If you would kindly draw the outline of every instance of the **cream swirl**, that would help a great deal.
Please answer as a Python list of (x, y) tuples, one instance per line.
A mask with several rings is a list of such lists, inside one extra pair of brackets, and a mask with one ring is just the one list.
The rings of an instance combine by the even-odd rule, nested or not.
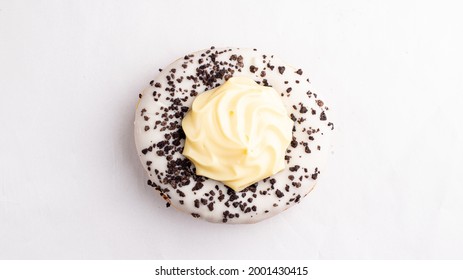
[(192, 161), (196, 168), (196, 173), (222, 182), (236, 191), (240, 191), (253, 183), (270, 176), (285, 168), (285, 152), (292, 138), (293, 121), (289, 117), (285, 107), (277, 92), (272, 88), (259, 85), (251, 79), (243, 77), (233, 77), (222, 85), (201, 94), (196, 97), (190, 110), (183, 119), (182, 124), (186, 137), (183, 155)]

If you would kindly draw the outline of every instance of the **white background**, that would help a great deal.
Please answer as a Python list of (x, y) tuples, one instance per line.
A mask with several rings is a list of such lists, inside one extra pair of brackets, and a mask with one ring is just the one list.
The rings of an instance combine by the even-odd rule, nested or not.
[[(316, 259), (398, 259), (463, 258), (463, 110), (463, 51), (461, 8), (443, 1), (399, 1), (395, 4), (384, 1), (277, 1), (0, 1), (0, 259), (192, 259), (196, 258), (251, 259), (305, 258)], [(164, 207), (165, 203), (146, 183), (147, 179), (135, 151), (132, 130), (137, 95), (162, 67), (184, 54), (211, 46), (254, 47), (271, 52), (309, 73), (314, 91), (320, 94), (335, 113), (336, 142), (335, 151), (316, 189), (299, 205), (272, 219), (253, 225), (228, 225), (208, 223)]]

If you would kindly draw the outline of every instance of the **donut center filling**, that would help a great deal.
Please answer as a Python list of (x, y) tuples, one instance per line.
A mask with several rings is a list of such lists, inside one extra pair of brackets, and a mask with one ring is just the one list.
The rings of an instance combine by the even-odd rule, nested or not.
[(198, 95), (195, 99), (191, 108), (184, 117), (182, 124), (186, 137), (183, 153), (196, 167), (196, 174), (220, 181), (237, 192), (261, 180), (277, 173), (285, 168), (285, 153), (292, 139), (292, 133), (293, 123), (278, 93), (273, 88), (259, 85), (251, 79), (243, 77), (233, 77), (220, 86)]

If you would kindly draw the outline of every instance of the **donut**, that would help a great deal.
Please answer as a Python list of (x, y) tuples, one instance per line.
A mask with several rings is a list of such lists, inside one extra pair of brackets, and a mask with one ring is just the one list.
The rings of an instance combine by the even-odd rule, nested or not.
[[(276, 215), (301, 201), (314, 187), (332, 150), (332, 139), (334, 124), (330, 119), (329, 108), (316, 93), (312, 92), (309, 78), (301, 69), (295, 68), (271, 54), (261, 52), (256, 49), (238, 48), (211, 48), (188, 54), (167, 66), (149, 84), (141, 93), (135, 114), (134, 131), (136, 149), (142, 164), (149, 177), (148, 184), (159, 192), (162, 198), (167, 201), (166, 206), (172, 206), (194, 217), (211, 222), (237, 224), (258, 222)], [(197, 174), (195, 166), (192, 161), (183, 155), (186, 136), (182, 126), (182, 121), (189, 112), (196, 97), (225, 83), (235, 77), (245, 77), (253, 80), (256, 84), (273, 88), (279, 95), (293, 124), (291, 138), (284, 154), (285, 167), (279, 172), (256, 182), (239, 191), (234, 190), (222, 182)]]

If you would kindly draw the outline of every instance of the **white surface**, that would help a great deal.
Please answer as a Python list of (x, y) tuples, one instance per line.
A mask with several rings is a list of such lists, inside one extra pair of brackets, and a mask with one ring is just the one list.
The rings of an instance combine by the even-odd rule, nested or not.
[[(463, 258), (463, 149), (462, 112), (463, 100), (461, 16), (457, 5), (425, 1), (391, 3), (366, 1), (354, 3), (287, 1), (168, 1), (0, 1), (0, 258), (232, 258), (320, 258)], [(272, 219), (258, 224), (234, 226), (202, 222), (169, 208), (145, 183), (146, 177), (135, 151), (132, 132), (133, 114), (138, 94), (164, 65), (185, 54), (211, 45), (254, 47), (270, 51), (310, 73), (313, 86), (326, 100), (336, 114), (337, 143), (335, 152), (316, 189), (299, 205)]]

